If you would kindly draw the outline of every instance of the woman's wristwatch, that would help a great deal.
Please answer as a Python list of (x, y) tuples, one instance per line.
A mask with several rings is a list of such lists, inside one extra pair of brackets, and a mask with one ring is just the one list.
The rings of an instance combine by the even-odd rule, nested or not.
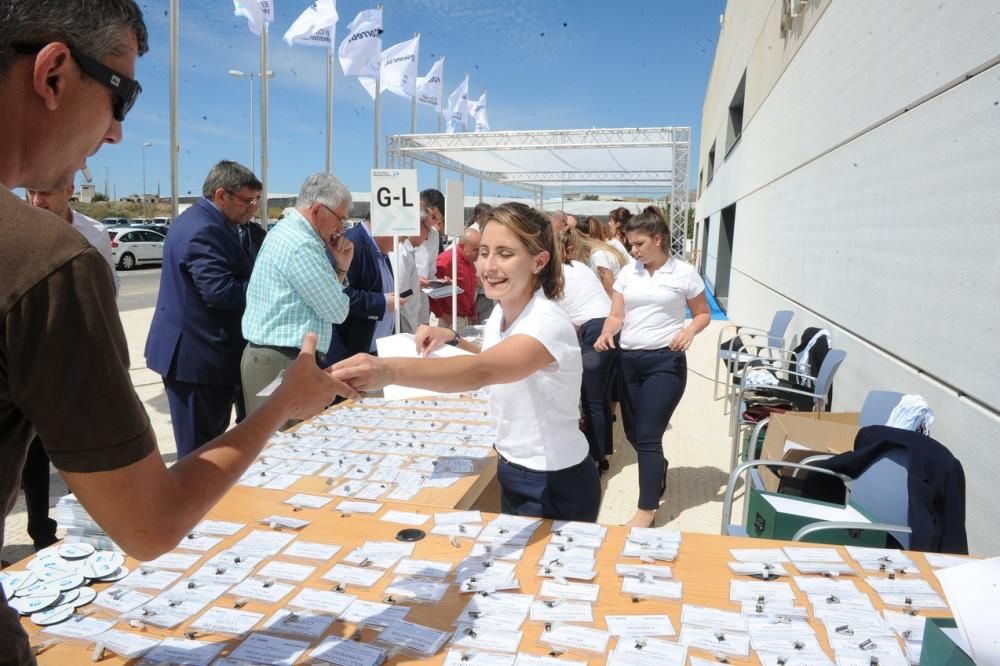
[(449, 329), (453, 334), (453, 338), (446, 342), (447, 345), (454, 346), (458, 346), (461, 338), (457, 332), (453, 330)]

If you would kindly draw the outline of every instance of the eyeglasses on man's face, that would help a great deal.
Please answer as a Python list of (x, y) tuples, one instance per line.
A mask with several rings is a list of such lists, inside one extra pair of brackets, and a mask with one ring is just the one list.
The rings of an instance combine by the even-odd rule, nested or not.
[(254, 198), (250, 198), (244, 197), (234, 192), (226, 190), (228, 194), (236, 199), (248, 208), (258, 205), (260, 201), (259, 197)]
[(331, 208), (327, 205), (322, 203), (323, 202), (318, 202), (319, 204), (337, 218), (338, 222), (341, 224), (343, 224), (345, 218), (344, 218), (337, 213)]
[[(67, 43), (70, 54), (83, 72), (112, 91), (113, 99), (112, 111), (114, 119), (119, 122), (123, 122), (127, 114), (133, 106), (142, 90), (139, 82), (107, 66), (73, 46)], [(23, 55), (33, 55), (41, 51), (48, 43), (14, 43), (13, 47), (16, 52)]]

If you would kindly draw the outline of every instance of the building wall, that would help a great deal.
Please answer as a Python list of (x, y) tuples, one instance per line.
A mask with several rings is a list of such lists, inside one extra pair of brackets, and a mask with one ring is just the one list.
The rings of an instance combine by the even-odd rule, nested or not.
[[(701, 154), (727, 133), (729, 100), (746, 67), (747, 106), (742, 137), (726, 158), (717, 147), (714, 180), (704, 187), (696, 208), (698, 220), (710, 219), (705, 278), (716, 282), (719, 210), (736, 201), (736, 224), (729, 292), (730, 315), (737, 321), (766, 326), (776, 308), (794, 309), (793, 333), (811, 325), (824, 325), (849, 355), (837, 376), (834, 409), (857, 410), (869, 389), (887, 389), (922, 394), (938, 415), (932, 433), (964, 463), (967, 480), (967, 525), (972, 549), (979, 554), (1000, 554), (1000, 534), (993, 508), (1000, 468), (1000, 368), (992, 343), (1000, 332), (1000, 182), (1000, 8), (991, 0), (914, 0), (910, 2), (810, 2), (787, 40), (780, 37), (781, 0), (743, 0), (729, 4), (704, 109)], [(792, 51), (786, 60), (762, 54)]]

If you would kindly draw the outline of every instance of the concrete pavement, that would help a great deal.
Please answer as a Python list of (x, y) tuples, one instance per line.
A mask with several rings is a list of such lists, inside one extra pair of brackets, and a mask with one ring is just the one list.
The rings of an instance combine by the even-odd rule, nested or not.
[[(685, 395), (674, 415), (664, 439), (665, 454), (670, 462), (667, 493), (656, 518), (656, 524), (689, 531), (718, 533), (721, 516), (721, 500), (728, 476), (730, 452), (726, 418), (722, 413), (722, 403), (712, 401), (712, 379), (716, 354), (715, 343), (722, 321), (714, 321), (697, 337), (688, 353), (689, 376)], [(132, 382), (146, 409), (156, 434), (160, 450), (168, 464), (176, 459), (176, 453), (167, 401), (159, 375), (146, 368), (143, 351), (156, 300), (159, 268), (148, 268), (119, 274), (122, 279), (119, 309), (129, 348)], [(604, 494), (599, 521), (610, 524), (624, 523), (633, 515), (638, 495), (636, 456), (616, 423), (616, 452), (611, 460), (611, 469), (603, 476)], [(27, 536), (23, 497), (19, 496), (15, 509), (7, 519), (2, 559), (13, 562), (28, 556), (33, 552)], [(53, 469), (50, 479), (50, 503), (53, 507), (57, 499), (68, 491), (61, 478)], [(487, 509), (494, 502), (484, 496), (482, 506)]]

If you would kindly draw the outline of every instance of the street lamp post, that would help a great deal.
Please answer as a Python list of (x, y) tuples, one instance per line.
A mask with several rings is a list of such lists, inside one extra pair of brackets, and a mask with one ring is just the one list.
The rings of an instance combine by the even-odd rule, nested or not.
[(141, 193), (143, 209), (143, 218), (146, 218), (147, 214), (146, 203), (146, 193), (145, 160), (145, 149), (151, 146), (152, 142), (145, 142), (141, 144), (142, 183), (142, 193)]
[[(256, 72), (245, 72), (231, 68), (228, 72), (230, 76), (249, 79), (249, 119), (250, 135), (251, 157), (251, 170), (256, 174), (255, 155), (254, 128), (254, 98), (253, 91), (255, 78), (259, 78), (260, 74)], [(274, 78), (274, 72), (269, 70), (267, 74), (269, 78)]]

